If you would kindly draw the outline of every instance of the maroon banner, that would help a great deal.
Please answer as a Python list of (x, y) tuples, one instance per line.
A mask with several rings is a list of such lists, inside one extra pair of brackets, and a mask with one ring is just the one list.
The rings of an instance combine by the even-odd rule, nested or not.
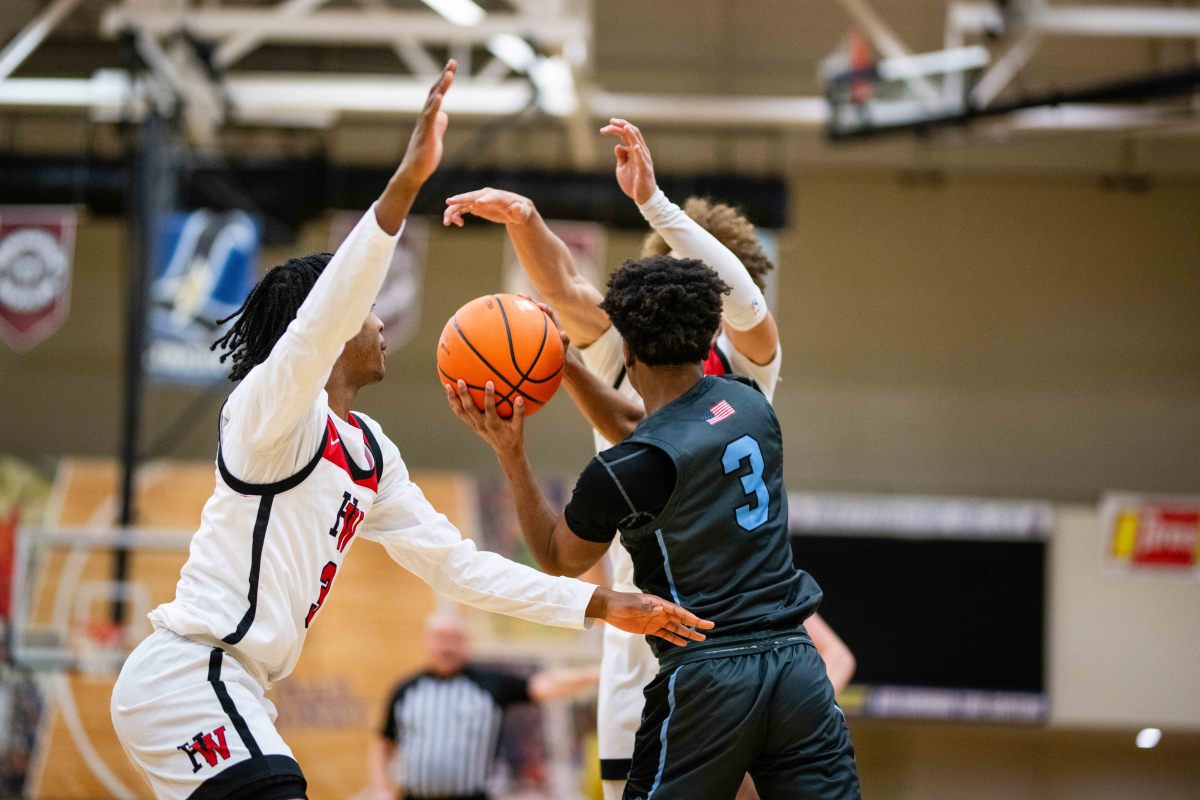
[(69, 307), (71, 274), (77, 215), (73, 207), (11, 207), (0, 207), (0, 338), (18, 353), (26, 353), (59, 330), (65, 321)]

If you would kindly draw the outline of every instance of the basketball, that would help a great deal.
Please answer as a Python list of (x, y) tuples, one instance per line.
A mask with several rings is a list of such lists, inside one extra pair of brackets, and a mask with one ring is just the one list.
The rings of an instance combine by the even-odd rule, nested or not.
[(525, 416), (535, 414), (550, 400), (561, 382), (565, 360), (565, 353), (557, 330), (551, 319), (533, 302), (526, 298), (511, 294), (493, 294), (477, 298), (462, 306), (448, 321), (441, 334), (437, 348), (437, 361), (439, 376), (443, 383), (455, 385), (459, 379), (465, 380), (476, 407), (483, 410), (485, 383), (492, 381), (495, 387), (497, 412), (503, 418), (511, 418), (513, 411), (513, 401), (519, 396), (525, 399)]

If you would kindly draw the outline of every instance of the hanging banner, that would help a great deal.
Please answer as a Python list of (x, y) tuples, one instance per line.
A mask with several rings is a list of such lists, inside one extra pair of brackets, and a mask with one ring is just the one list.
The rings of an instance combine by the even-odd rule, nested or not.
[[(429, 234), (429, 220), (422, 217), (409, 217), (406, 222), (387, 275), (375, 302), (375, 312), (384, 324), (384, 337), (389, 348), (396, 349), (408, 343), (416, 333), (419, 325), (423, 273)], [(330, 224), (330, 250), (334, 252), (362, 217), (361, 212), (336, 212)]]
[(59, 330), (66, 319), (69, 307), (71, 274), (76, 227), (76, 215), (73, 207), (28, 206), (0, 206), (0, 336), (16, 353), (26, 353)]
[(1126, 573), (1170, 575), (1189, 575), (1200, 578), (1200, 496), (1178, 497), (1109, 493), (1102, 499), (1101, 516), (1104, 534), (1106, 560), (1112, 567)]
[[(607, 231), (604, 225), (597, 223), (547, 220), (546, 224), (567, 246), (573, 258), (576, 269), (583, 278), (603, 292), (601, 277), (604, 273)], [(541, 300), (520, 263), (510, 241), (506, 236), (503, 269), (502, 290), (509, 293), (522, 294)]]
[(160, 225), (156, 254), (159, 261), (150, 291), (149, 338), (146, 355), (146, 367), (149, 375), (166, 382), (205, 384), (220, 381), (228, 375), (229, 366), (220, 364), (219, 354), (209, 349), (225, 329), (215, 322), (238, 310), (254, 283), (260, 237), (259, 223), (246, 212), (196, 210), (165, 215)]

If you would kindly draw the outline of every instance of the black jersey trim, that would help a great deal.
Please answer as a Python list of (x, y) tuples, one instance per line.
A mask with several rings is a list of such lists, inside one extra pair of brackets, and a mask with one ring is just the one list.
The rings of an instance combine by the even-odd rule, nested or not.
[(307, 782), (298, 764), (293, 758), (280, 754), (270, 754), (242, 761), (227, 768), (204, 782), (188, 796), (188, 800), (226, 800), (232, 797), (260, 797), (261, 793), (250, 794), (247, 790), (258, 784), (269, 782), (273, 787), (276, 781), (293, 781), (301, 794), (292, 794), (288, 797), (306, 797)]
[(320, 443), (314, 456), (300, 471), (287, 478), (272, 483), (252, 483), (240, 480), (231, 473), (224, 462), (219, 438), (218, 442), (217, 463), (222, 480), (234, 491), (239, 494), (257, 496), (283, 493), (296, 487), (306, 479), (321, 461), (328, 442), (329, 432), (327, 421)]
[(718, 345), (714, 344), (712, 349), (717, 355), (724, 369), (726, 374), (730, 374), (734, 373), (731, 361), (727, 355)]
[(603, 759), (599, 759), (601, 780), (610, 781), (624, 781), (628, 779), (632, 764), (632, 758), (620, 759)]
[(261, 496), (252, 539), (252, 557), (249, 578), (248, 598), (249, 606), (234, 631), (221, 640), (228, 644), (235, 644), (241, 641), (253, 623), (256, 613), (262, 555), (274, 497), (273, 493)]
[(618, 389), (619, 390), (626, 377), (627, 370), (625, 365), (623, 363), (618, 374), (612, 385), (614, 389)]
[[(238, 710), (221, 678), (221, 670), (224, 652), (221, 648), (213, 648), (210, 657), (208, 673), (208, 680), (212, 686), (222, 708), (229, 717), (234, 727), (250, 754), (252, 759), (262, 758), (263, 754), (248, 725)], [(226, 774), (227, 770), (221, 774)]]
[(351, 411), (350, 415), (357, 424), (357, 426), (363, 433), (374, 461), (374, 468), (365, 470), (360, 469), (351, 457), (343, 438), (341, 443), (352, 476), (356, 481), (365, 480), (373, 476), (378, 480), (382, 479), (383, 458), (380, 446), (375, 436), (364, 419)]

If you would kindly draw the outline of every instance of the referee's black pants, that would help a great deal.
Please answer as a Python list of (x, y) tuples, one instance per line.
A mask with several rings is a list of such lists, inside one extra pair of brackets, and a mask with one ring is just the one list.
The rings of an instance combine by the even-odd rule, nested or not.
[(723, 653), (738, 652), (742, 654), (706, 657), (701, 648), (685, 655), (699, 658), (666, 665), (644, 691), (646, 701), (624, 798), (628, 800), (732, 800), (747, 771), (751, 774), (762, 800), (857, 800), (860, 796), (854, 753), (845, 719), (837, 705), (820, 656), (807, 636), (788, 636), (773, 640), (763, 638), (747, 646), (714, 648)]

